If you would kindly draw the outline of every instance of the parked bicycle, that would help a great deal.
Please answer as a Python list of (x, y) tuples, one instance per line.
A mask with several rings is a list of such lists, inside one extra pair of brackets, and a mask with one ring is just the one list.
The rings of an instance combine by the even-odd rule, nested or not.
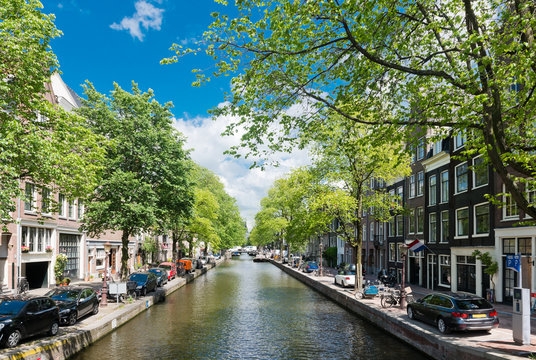
[[(400, 305), (401, 299), (401, 291), (398, 289), (390, 289), (380, 295), (380, 302), (382, 307), (387, 308), (392, 307), (396, 305)], [(415, 301), (413, 296), (411, 293), (412, 291), (410, 287), (405, 287), (406, 299), (406, 303), (411, 303)]]
[(26, 278), (24, 277), (19, 277), (18, 281), (17, 292), (19, 294), (23, 294), (29, 291), (29, 284)]

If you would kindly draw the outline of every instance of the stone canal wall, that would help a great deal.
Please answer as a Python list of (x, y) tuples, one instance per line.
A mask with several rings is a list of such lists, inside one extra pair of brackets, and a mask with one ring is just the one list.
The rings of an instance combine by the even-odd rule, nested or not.
[[(165, 288), (159, 289), (155, 292), (133, 302), (117, 305), (112, 302), (105, 308), (101, 308), (100, 314), (88, 317), (89, 323), (85, 326), (77, 328), (78, 325), (66, 328), (60, 328), (60, 336), (48, 337), (34, 341), (24, 341), (17, 348), (5, 350), (0, 353), (0, 359), (48, 360), (65, 359), (77, 353), (135, 317), (183, 286), (226, 260), (222, 259), (213, 264), (209, 264), (192, 274), (188, 274), (184, 277), (178, 278), (168, 283)], [(63, 332), (61, 329), (68, 329)]]
[(395, 308), (385, 309), (378, 306), (379, 301), (367, 299), (356, 300), (350, 291), (341, 291), (341, 287), (336, 287), (330, 283), (319, 281), (314, 277), (297, 271), (287, 266), (272, 260), (270, 262), (285, 272), (319, 292), (350, 311), (367, 320), (376, 326), (395, 336), (422, 352), (435, 359), (442, 360), (452, 359), (461, 360), (508, 359), (521, 359), (516, 356), (511, 356), (489, 349), (473, 346), (458, 340), (454, 337), (442, 337), (439, 333), (430, 331), (421, 326), (422, 323), (410, 321), (404, 311)]

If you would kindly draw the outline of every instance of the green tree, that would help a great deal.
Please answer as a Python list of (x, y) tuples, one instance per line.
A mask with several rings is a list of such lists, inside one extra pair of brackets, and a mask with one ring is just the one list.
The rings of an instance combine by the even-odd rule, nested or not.
[(283, 240), (289, 245), (289, 252), (302, 250), (310, 238), (326, 227), (329, 221), (317, 211), (310, 206), (317, 194), (315, 174), (306, 168), (296, 168), (285, 177), (274, 182), (266, 197), (261, 200), (261, 211), (256, 214), (254, 227), (250, 236), (250, 241), (257, 246), (266, 245), (272, 242), (277, 242), (282, 246)]
[[(171, 47), (177, 55), (161, 62), (171, 63), (188, 54), (204, 51), (216, 61), (216, 70), (207, 76), (202, 70), (196, 70), (197, 86), (215, 76), (236, 75), (232, 82), (232, 92), (225, 105), (212, 110), (215, 115), (227, 114), (236, 115), (237, 121), (228, 128), (229, 134), (244, 129), (241, 143), (255, 153), (261, 152), (267, 142), (278, 148), (289, 139), (295, 139), (296, 130), (306, 131), (336, 113), (355, 122), (374, 125), (393, 124), (406, 125), (411, 134), (414, 126), (432, 127), (468, 138), (467, 155), (482, 154), (485, 163), (491, 165), (518, 206), (534, 219), (536, 215), (536, 202), (529, 203), (526, 190), (536, 190), (536, 95), (536, 45), (534, 39), (536, 19), (533, 0), (435, 1), (430, 0), (408, 1), (379, 0), (374, 2), (360, 1), (272, 1), (246, 0), (235, 3), (239, 14), (232, 19), (223, 14), (213, 13), (214, 19), (197, 49), (182, 49), (178, 44)], [(298, 104), (309, 110), (303, 112), (287, 111)]]
[[(49, 45), (52, 39), (62, 34), (54, 25), (54, 16), (41, 13), (42, 4), (38, 1), (30, 0), (5, 0), (0, 2), (0, 93), (0, 184), (0, 217), (3, 224), (13, 221), (11, 214), (15, 209), (15, 199), (24, 197), (20, 184), (23, 179), (39, 185), (39, 192), (44, 187), (53, 193), (60, 191), (70, 198), (84, 197), (93, 190), (97, 183), (105, 153), (102, 147), (102, 138), (93, 134), (86, 128), (84, 119), (52, 105), (50, 76), (58, 67), (57, 61)], [(50, 206), (54, 205), (50, 198)]]
[[(160, 217), (165, 215), (169, 210), (168, 200), (161, 197), (168, 196), (173, 189), (185, 189), (188, 167), (180, 164), (189, 160), (186, 152), (182, 150), (183, 142), (182, 138), (172, 126), (171, 104), (160, 105), (155, 99), (152, 90), (142, 93), (134, 82), (131, 94), (115, 84), (110, 98), (97, 92), (92, 83), (87, 83), (85, 90), (86, 99), (79, 113), (88, 119), (93, 131), (106, 137), (111, 141), (107, 151), (107, 161), (102, 182), (89, 199), (86, 210), (83, 228), (93, 235), (97, 235), (106, 230), (122, 231), (122, 245), (121, 272), (123, 279), (128, 273), (128, 244), (130, 236), (158, 226)], [(179, 213), (187, 213), (191, 195), (186, 191), (184, 199), (172, 199), (175, 204), (184, 208), (175, 210)]]
[(385, 187), (377, 186), (379, 182), (386, 184), (410, 173), (409, 158), (403, 150), (404, 146), (399, 143), (392, 143), (390, 138), (386, 138), (384, 131), (359, 124), (342, 117), (336, 117), (326, 124), (315, 138), (316, 144), (314, 152), (316, 169), (323, 181), (323, 188), (314, 201), (314, 205), (320, 213), (327, 217), (329, 221), (336, 220), (339, 225), (337, 231), (345, 241), (353, 247), (356, 254), (356, 289), (362, 289), (362, 245), (363, 239), (362, 229), (363, 213), (367, 212), (370, 217), (382, 222), (388, 221), (393, 212), (401, 211), (401, 206), (390, 194), (386, 192)]

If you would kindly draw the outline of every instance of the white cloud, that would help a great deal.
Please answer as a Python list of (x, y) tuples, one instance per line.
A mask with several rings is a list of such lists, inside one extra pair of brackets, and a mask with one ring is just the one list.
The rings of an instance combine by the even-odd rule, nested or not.
[(255, 214), (260, 210), (260, 200), (264, 197), (275, 180), (282, 177), (292, 169), (310, 163), (306, 150), (292, 152), (291, 154), (275, 154), (279, 160), (279, 166), (266, 168), (263, 172), (260, 168), (249, 169), (251, 162), (242, 158), (238, 159), (222, 153), (240, 142), (240, 134), (232, 136), (225, 136), (220, 135), (231, 121), (231, 117), (223, 117), (214, 122), (211, 118), (197, 118), (188, 120), (176, 118), (175, 127), (187, 137), (187, 148), (193, 148), (192, 157), (195, 162), (217, 174), (220, 178), (230, 196), (235, 198), (240, 209), (242, 217), (246, 219), (249, 230), (253, 226)]
[(113, 23), (110, 27), (115, 30), (128, 30), (132, 37), (137, 38), (142, 42), (144, 35), (142, 31), (142, 26), (146, 30), (150, 29), (160, 30), (162, 22), (164, 9), (160, 9), (149, 3), (143, 0), (135, 2), (136, 13), (134, 13), (132, 17), (124, 17), (119, 24)]

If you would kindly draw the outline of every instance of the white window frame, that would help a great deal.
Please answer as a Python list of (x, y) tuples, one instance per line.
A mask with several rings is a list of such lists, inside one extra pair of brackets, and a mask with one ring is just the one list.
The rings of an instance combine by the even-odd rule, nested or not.
[(424, 173), (425, 172), (421, 171), (417, 173), (417, 197), (425, 195), (424, 194), (424, 186), (425, 188), (424, 179)]
[(396, 261), (396, 248), (395, 243), (390, 243), (389, 246), (389, 261), (394, 262)]
[[(434, 174), (429, 176), (429, 185), (428, 183), (429, 191), (429, 206), (432, 206), (437, 204), (437, 180), (437, 176), (438, 175)], [(432, 179), (433, 179), (435, 183), (432, 190)]]
[[(481, 237), (488, 236), (491, 225), (491, 211), (489, 202), (482, 202), (484, 203), (475, 204), (473, 208), (473, 237)], [(488, 210), (488, 231), (485, 233), (477, 233), (477, 207), (483, 207), (481, 206), (486, 206)]]
[(77, 219), (80, 220), (83, 218), (85, 207), (83, 200), (79, 199), (77, 201)]
[[(32, 183), (28, 182), (25, 182), (25, 188), (24, 192), (25, 196), (23, 203), (24, 212), (33, 214), (36, 213), (37, 205), (37, 194), (36, 185)], [(30, 198), (31, 199), (27, 199), (27, 196), (29, 192)], [(30, 209), (26, 209), (26, 206), (29, 204)]]
[[(425, 213), (424, 208), (425, 207), (417, 207), (416, 210), (416, 223), (415, 230), (417, 234), (423, 234), (424, 230)], [(419, 211), (422, 211), (422, 218), (420, 219), (421, 221), (419, 221)], [(421, 223), (422, 222), (422, 231), (419, 231), (419, 226)]]
[[(433, 212), (429, 214), (429, 225), (428, 238), (430, 243), (434, 243), (434, 244), (438, 242), (437, 239), (437, 231), (438, 219), (437, 212)], [(433, 215), (435, 218), (435, 226), (436, 228), (434, 232), (432, 232), (432, 221), (431, 222)], [(433, 235), (434, 239), (432, 239), (432, 233), (435, 235)]]
[(42, 215), (46, 215), (49, 216), (52, 214), (51, 210), (52, 192), (49, 188), (43, 187), (41, 191), (41, 211)]
[[(73, 198), (73, 200), (68, 200), (67, 203), (67, 216), (69, 220), (76, 220), (76, 216), (77, 210), (76, 202)], [(72, 215), (71, 212), (71, 207), (72, 209)]]
[[(468, 191), (469, 187), (469, 182), (468, 184), (469, 176), (469, 171), (467, 162), (464, 162), (457, 165), (454, 170), (455, 186), (455, 195), (457, 195)], [(467, 186), (465, 190), (458, 191), (458, 173), (457, 169), (460, 167), (461, 167), (465, 165), (466, 167), (466, 171), (465, 175), (467, 178)]]
[(369, 225), (369, 238), (372, 243), (374, 240), (375, 227), (375, 223), (373, 222), (372, 221)]
[(395, 230), (396, 224), (396, 220), (394, 216), (393, 216), (389, 219), (388, 224), (388, 236), (390, 237), (394, 237), (396, 232), (396, 228)]
[[(534, 204), (535, 207), (536, 205), (536, 187), (533, 189), (529, 189), (527, 185), (526, 186), (526, 197), (529, 204)], [(530, 219), (533, 218), (529, 215), (525, 213), (524, 218), (526, 219)], [(532, 202), (531, 199), (531, 195), (532, 197)]]
[(67, 206), (68, 204), (67, 197), (63, 194), (60, 193), (58, 196), (58, 200), (59, 210), (58, 217), (63, 219), (67, 219), (68, 214), (68, 210)]
[[(455, 239), (461, 239), (468, 238), (470, 230), (469, 227), (470, 214), (469, 213), (469, 207), (462, 207), (455, 210)], [(459, 222), (458, 213), (463, 210), (467, 210), (467, 223), (468, 221), (467, 228), (467, 234), (463, 235), (459, 235), (459, 225), (458, 227)]]
[(474, 186), (476, 185), (476, 179), (477, 173), (475, 170), (475, 160), (482, 158), (482, 155), (478, 156), (473, 159), (473, 168), (472, 172), (473, 180), (473, 187), (471, 188), (475, 189), (486, 186), (489, 184), (489, 170), (487, 164), (486, 166), (487, 182), (484, 184), (478, 186)]
[(455, 137), (454, 138), (454, 149), (457, 150), (464, 147), (467, 141), (465, 131), (463, 131), (458, 133), (457, 133)]
[[(517, 203), (513, 200), (511, 196), (509, 196), (503, 195), (503, 199), (502, 214), (502, 220), (508, 221), (513, 220), (518, 220), (519, 218), (519, 210), (517, 206)], [(515, 215), (507, 215), (507, 208), (514, 209), (518, 213)]]
[(401, 207), (403, 204), (404, 197), (403, 192), (403, 186), (399, 186), (397, 189), (398, 203)]
[[(442, 244), (448, 243), (448, 236), (445, 236), (443, 230), (444, 214), (446, 213), (448, 215), (447, 226), (449, 234), (450, 236), (450, 212), (447, 210), (443, 210), (445, 211), (441, 211), (440, 216), (440, 236), (439, 243), (444, 243)], [(445, 238), (445, 242), (444, 240)]]
[(367, 235), (367, 226), (368, 225), (364, 224), (362, 226), (362, 240), (364, 241), (368, 241), (368, 239), (366, 235)]
[[(440, 173), (440, 181), (439, 179), (440, 185), (440, 202), (441, 204), (446, 203), (449, 201), (449, 172), (450, 171), (446, 170)], [(443, 177), (445, 173), (446, 175), (446, 180), (447, 178), (446, 185), (446, 196), (447, 197), (443, 198), (443, 191), (445, 183), (443, 181)]]
[(416, 194), (415, 183), (415, 174), (411, 174), (409, 178), (409, 189), (408, 194), (409, 192), (408, 198), (414, 198)]
[[(450, 255), (439, 255), (438, 264), (439, 262), (439, 272), (438, 281), (439, 285), (450, 287), (452, 283), (452, 264), (450, 260)], [(445, 267), (444, 266), (448, 267), (450, 271), (450, 280), (451, 284), (444, 283), (440, 282), (442, 281), (442, 267)]]
[(415, 234), (416, 226), (416, 209), (414, 208), (410, 209), (409, 208), (408, 225), (408, 234)]
[[(403, 226), (403, 216), (401, 215), (396, 215), (395, 221), (396, 225), (396, 236), (399, 237), (404, 235), (403, 229), (404, 228), (398, 225), (402, 224)], [(398, 220), (401, 219), (402, 219), (402, 221)]]

